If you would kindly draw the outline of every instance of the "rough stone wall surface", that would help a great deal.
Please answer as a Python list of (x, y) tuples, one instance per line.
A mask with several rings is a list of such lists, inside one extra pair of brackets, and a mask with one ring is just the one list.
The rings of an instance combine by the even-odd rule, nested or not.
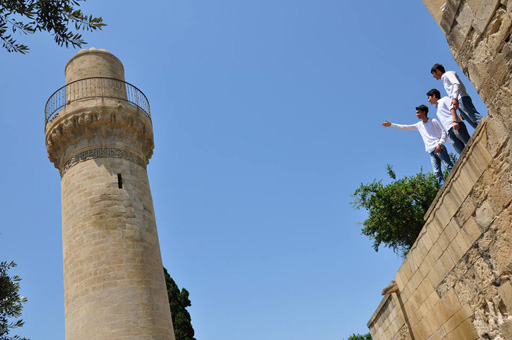
[[(130, 339), (174, 340), (174, 335), (161, 258), (151, 194), (146, 168), (153, 151), (153, 133), (150, 117), (138, 107), (124, 100), (116, 88), (82, 99), (77, 99), (68, 93), (66, 105), (46, 126), (46, 143), (49, 157), (61, 174), (66, 340), (126, 340)], [(106, 51), (93, 49), (81, 51), (67, 63), (66, 72), (68, 81), (82, 81), (82, 78), (102, 76), (124, 80), (123, 67), (118, 59)]]
[(367, 325), (374, 339), (512, 339), (512, 159), (511, 155), (512, 145), (512, 46), (510, 39), (512, 28), (512, 0), (451, 0), (446, 2), (444, 12), (437, 16), (431, 11), (439, 4), (434, 0), (423, 0), (445, 33), (454, 57), (477, 90), (488, 108), (488, 117), (479, 126), (437, 198), (426, 215), (426, 223), (416, 242), (395, 277), (399, 292), (385, 297), (383, 302), (389, 300), (394, 303), (381, 303)]
[[(82, 162), (71, 168), (62, 178), (62, 206), (66, 333), (67, 339), (171, 339), (172, 328), (164, 279), (150, 189), (145, 167), (124, 159), (98, 158)], [(119, 188), (118, 174), (122, 175), (122, 188)]]

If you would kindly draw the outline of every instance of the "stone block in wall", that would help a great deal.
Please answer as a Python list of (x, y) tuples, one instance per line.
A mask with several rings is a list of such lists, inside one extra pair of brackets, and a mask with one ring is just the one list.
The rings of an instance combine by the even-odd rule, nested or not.
[(443, 325), (443, 327), (448, 334), (450, 333), (458, 327), (466, 320), (472, 316), (473, 314), (471, 307), (468, 305), (463, 305), (459, 310), (455, 312), (451, 318)]
[(462, 228), (463, 230), (466, 234), (468, 238), (472, 245), (482, 234), (482, 232), (478, 226), (474, 218), (470, 217), (464, 224)]
[(462, 204), (459, 209), (454, 218), (460, 226), (461, 225), (465, 225), (466, 222), (471, 218), (474, 213), (476, 209), (476, 205), (474, 199), (470, 196), (468, 196)]
[(481, 2), (486, 0), (468, 0), (466, 3), (471, 9), (474, 13), (476, 13), (479, 7)]
[(503, 276), (504, 275), (512, 275), (512, 258), (510, 254), (512, 254), (512, 207), (509, 207), (502, 212), (493, 222), (493, 230), (495, 230), (495, 241), (490, 246), (489, 254), (493, 259), (494, 269), (497, 275)]
[(457, 15), (454, 19), (451, 30), (447, 38), (451, 49), (457, 54), (467, 39), (470, 32), (473, 28), (472, 27), (473, 20), (475, 16), (475, 11), (469, 6), (467, 2), (463, 2), (459, 5), (460, 7)]
[(449, 34), (456, 16), (461, 0), (448, 0), (445, 5), (443, 14), (441, 20), (440, 25), (445, 34)]
[(481, 230), (484, 231), (490, 226), (495, 216), (495, 214), (491, 205), (486, 201), (477, 208), (475, 212), (475, 220)]
[(453, 243), (456, 243), (458, 247), (459, 247), (462, 254), (460, 257), (461, 258), (463, 257), (473, 244), (463, 229), (460, 229), (458, 234), (456, 236)]
[(458, 333), (458, 338), (456, 339), (463, 340), (474, 340), (478, 339), (478, 335), (470, 319), (468, 318), (461, 323), (457, 329)]
[(473, 25), (474, 29), (480, 34), (484, 33), (484, 32), (500, 4), (500, 0), (484, 0), (486, 1), (481, 1), (479, 6), (475, 14)]
[(487, 130), (489, 145), (489, 151), (493, 158), (504, 157), (506, 155), (500, 155), (504, 149), (509, 151), (512, 144), (510, 138), (503, 138), (509, 133), (510, 129), (507, 125), (502, 122), (496, 120), (493, 120), (487, 123)]
[(505, 339), (512, 339), (512, 319), (509, 318), (509, 319), (503, 321), (503, 322), (500, 326), (500, 330), (503, 335)]
[(439, 259), (435, 264), (433, 268), (429, 273), (428, 278), (431, 282), (433, 286), (437, 287), (442, 281), (447, 273), (445, 269), (445, 265), (442, 262), (440, 257)]
[(448, 247), (451, 241), (455, 235), (455, 233), (451, 227), (448, 231), (446, 230), (443, 231), (437, 241), (438, 245), (439, 244), (441, 251), (442, 252), (444, 253)]
[(508, 281), (500, 285), (498, 289), (500, 298), (501, 298), (503, 302), (506, 306), (508, 313), (512, 314), (512, 284)]
[(428, 323), (426, 319), (422, 319), (416, 326), (414, 329), (414, 334), (415, 338), (422, 339), (427, 339), (433, 331), (431, 328), (432, 324)]
[(493, 186), (488, 195), (487, 199), (490, 205), (493, 207), (493, 211), (498, 214), (507, 206), (511, 203), (512, 199), (512, 191), (511, 184), (504, 182), (500, 179), (497, 174)]
[(443, 327), (443, 326), (449, 319), (453, 314), (449, 310), (445, 308), (444, 304), (440, 300), (433, 306), (433, 310), (435, 310), (434, 316), (436, 320), (435, 324), (437, 325), (437, 328), (435, 333), (440, 336), (442, 336), (446, 333)]

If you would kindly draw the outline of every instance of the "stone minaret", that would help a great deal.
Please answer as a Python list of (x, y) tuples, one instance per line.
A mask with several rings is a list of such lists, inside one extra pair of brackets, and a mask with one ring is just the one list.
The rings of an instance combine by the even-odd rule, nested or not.
[(67, 85), (56, 91), (47, 102), (45, 110), (46, 118), (45, 136), (49, 159), (59, 169), (61, 177), (66, 340), (119, 339), (175, 340), (163, 272), (151, 193), (146, 168), (153, 151), (153, 132), (148, 101), (142, 92), (132, 85), (125, 82), (123, 65), (117, 58), (106, 50), (92, 48), (81, 51), (67, 62), (65, 73)]

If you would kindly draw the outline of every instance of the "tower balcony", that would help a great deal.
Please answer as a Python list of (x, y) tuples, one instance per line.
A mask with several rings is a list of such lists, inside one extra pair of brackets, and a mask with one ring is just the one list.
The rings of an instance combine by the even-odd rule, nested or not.
[[(145, 167), (152, 155), (154, 146), (151, 116), (149, 101), (142, 91), (133, 85), (123, 80), (110, 77), (96, 76), (86, 77), (73, 80), (53, 93), (45, 104), (45, 136), (49, 160), (60, 170), (62, 176), (66, 172), (70, 164), (74, 164), (77, 155), (82, 155), (95, 152), (104, 155), (110, 155), (114, 152), (118, 157), (127, 154)], [(104, 58), (105, 52), (88, 51), (77, 55), (83, 59), (101, 53)], [(124, 150), (116, 153), (112, 150)]]
[(113, 78), (103, 77), (89, 77), (91, 78), (80, 79), (72, 82), (61, 87), (50, 96), (45, 105), (45, 128), (48, 123), (58, 116), (59, 112), (74, 102), (93, 99), (108, 99), (121, 100), (133, 106), (140, 111), (151, 120), (151, 115), (149, 102), (144, 93), (135, 86), (125, 81)]

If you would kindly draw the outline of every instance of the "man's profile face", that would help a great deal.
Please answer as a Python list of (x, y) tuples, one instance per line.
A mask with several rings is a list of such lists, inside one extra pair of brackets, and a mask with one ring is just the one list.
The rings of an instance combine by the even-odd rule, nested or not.
[(433, 72), (432, 73), (433, 77), (437, 80), (440, 80), (441, 79), (442, 75), (441, 71), (437, 70)]
[(424, 112), (420, 110), (416, 110), (416, 115), (418, 119), (423, 120), (427, 117), (425, 113), (426, 112)]

